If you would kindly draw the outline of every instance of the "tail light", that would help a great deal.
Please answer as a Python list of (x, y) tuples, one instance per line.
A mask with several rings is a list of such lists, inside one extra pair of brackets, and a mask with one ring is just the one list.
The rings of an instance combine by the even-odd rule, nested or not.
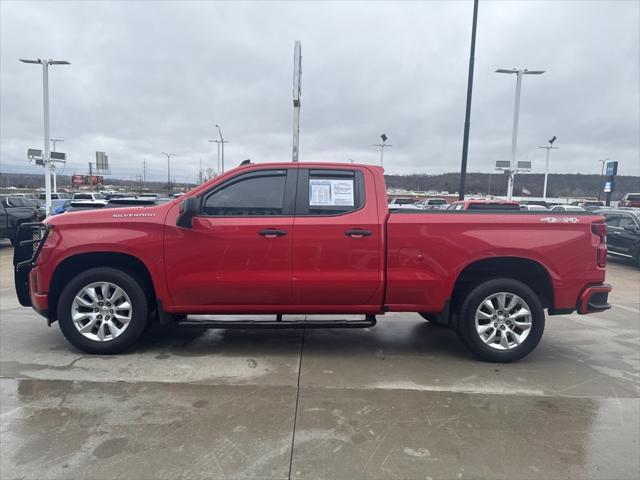
[(592, 233), (598, 236), (599, 240), (597, 247), (597, 265), (600, 267), (605, 267), (606, 265), (607, 250), (606, 241), (607, 227), (606, 223), (602, 222), (593, 222), (591, 226)]

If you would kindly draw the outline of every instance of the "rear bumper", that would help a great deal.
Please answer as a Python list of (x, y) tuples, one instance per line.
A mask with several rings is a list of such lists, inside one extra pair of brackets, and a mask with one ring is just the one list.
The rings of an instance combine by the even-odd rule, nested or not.
[(577, 305), (577, 312), (580, 314), (594, 313), (604, 311), (610, 309), (611, 306), (608, 302), (608, 294), (612, 289), (611, 285), (605, 283), (585, 288), (579, 297)]

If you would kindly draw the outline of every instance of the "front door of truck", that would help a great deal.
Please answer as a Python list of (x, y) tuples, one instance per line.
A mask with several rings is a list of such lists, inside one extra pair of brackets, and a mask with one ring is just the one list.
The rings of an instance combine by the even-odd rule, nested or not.
[(293, 207), (297, 168), (252, 171), (239, 174), (199, 196), (201, 203), (200, 212), (193, 220), (191, 228), (182, 228), (168, 224), (165, 239), (166, 276), (171, 297), (175, 306), (186, 310), (208, 312), (241, 312), (251, 306), (286, 305), (292, 303), (291, 276), (293, 229)]
[(295, 304), (320, 307), (315, 311), (331, 309), (342, 312), (353, 311), (364, 312), (359, 306), (381, 305), (383, 292), (382, 231), (383, 219), (379, 219), (378, 215), (373, 173), (365, 169), (312, 169), (301, 168), (298, 177), (294, 226), (293, 263), (293, 291)]

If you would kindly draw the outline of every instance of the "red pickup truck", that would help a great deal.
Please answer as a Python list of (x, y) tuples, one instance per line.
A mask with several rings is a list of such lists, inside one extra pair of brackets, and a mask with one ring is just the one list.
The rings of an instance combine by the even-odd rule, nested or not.
[[(119, 352), (134, 344), (152, 321), (216, 328), (371, 327), (384, 312), (417, 312), (429, 321), (454, 327), (470, 350), (483, 360), (503, 362), (518, 360), (533, 350), (543, 334), (546, 309), (550, 315), (604, 311), (611, 286), (605, 284), (606, 228), (603, 217), (587, 213), (557, 214), (515, 211), (388, 210), (383, 170), (377, 166), (324, 163), (277, 163), (240, 166), (168, 203), (146, 207), (103, 209), (62, 214), (21, 228), (19, 245), (14, 252), (16, 288), (20, 302), (45, 316), (50, 324), (57, 320), (64, 335), (75, 346), (89, 353), (106, 354)], [(283, 320), (283, 314), (361, 314), (363, 320), (299, 321)], [(247, 321), (187, 317), (195, 315), (247, 314)], [(251, 314), (274, 314), (273, 320), (251, 320)]]

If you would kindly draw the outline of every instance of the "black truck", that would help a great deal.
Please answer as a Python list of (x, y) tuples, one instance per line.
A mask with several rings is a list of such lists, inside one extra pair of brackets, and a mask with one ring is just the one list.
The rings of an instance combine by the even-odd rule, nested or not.
[(0, 196), (0, 238), (7, 238), (11, 241), (12, 245), (15, 245), (17, 231), (20, 224), (24, 223), (38, 221), (38, 209), (33, 202), (20, 197), (4, 196)]

